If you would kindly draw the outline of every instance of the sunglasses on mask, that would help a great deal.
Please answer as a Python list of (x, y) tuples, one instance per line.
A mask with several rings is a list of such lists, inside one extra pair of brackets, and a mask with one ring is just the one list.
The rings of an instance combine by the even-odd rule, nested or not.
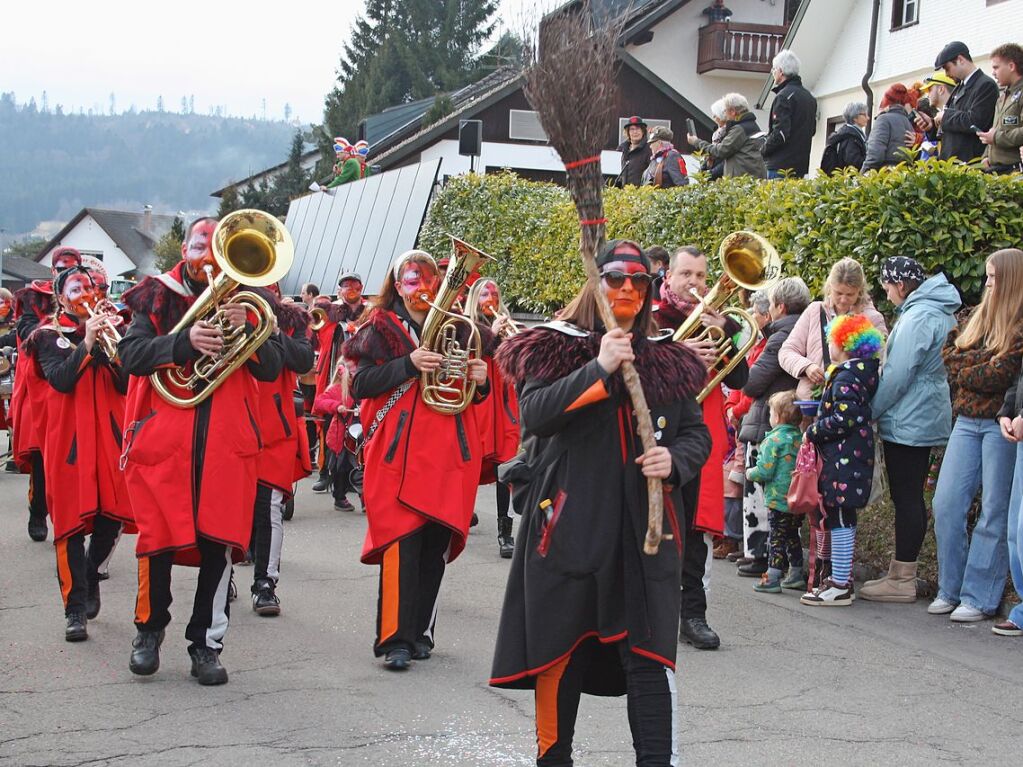
[(648, 289), (653, 279), (651, 274), (643, 272), (639, 272), (630, 274), (615, 270), (602, 273), (601, 277), (609, 288), (617, 290), (621, 288), (627, 279), (630, 280), (632, 286), (638, 293), (645, 293)]

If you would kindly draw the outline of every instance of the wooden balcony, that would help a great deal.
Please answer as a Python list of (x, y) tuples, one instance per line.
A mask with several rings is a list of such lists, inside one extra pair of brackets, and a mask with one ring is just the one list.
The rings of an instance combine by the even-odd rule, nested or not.
[(766, 74), (770, 72), (772, 60), (781, 48), (788, 26), (726, 22), (713, 22), (700, 28), (697, 70), (699, 74), (720, 70), (731, 72), (744, 72)]

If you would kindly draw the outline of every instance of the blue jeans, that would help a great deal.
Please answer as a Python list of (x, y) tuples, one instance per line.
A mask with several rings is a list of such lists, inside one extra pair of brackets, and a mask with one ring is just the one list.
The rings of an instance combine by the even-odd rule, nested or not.
[(768, 177), (767, 175), (768, 180), (776, 180), (784, 178), (780, 172), (773, 169), (769, 169), (768, 172)]
[[(1008, 516), (1008, 551), (1009, 565), (1015, 590), (1019, 595), (1023, 595), (1023, 526), (1023, 514), (1021, 514), (1021, 504), (1023, 504), (1023, 443), (1016, 445), (1016, 465), (1010, 500)], [(1009, 614), (1009, 619), (1018, 626), (1023, 627), (1023, 604), (1015, 606)]]
[[(997, 611), (1003, 594), (1008, 564), (1007, 527), (1010, 491), (1013, 481), (1016, 447), (1002, 437), (996, 420), (958, 416), (956, 420), (945, 453), (933, 502), (939, 573), (939, 598), (953, 604), (964, 604), (992, 615)], [(970, 540), (967, 536), (967, 514), (978, 487), (982, 487), (982, 509)]]

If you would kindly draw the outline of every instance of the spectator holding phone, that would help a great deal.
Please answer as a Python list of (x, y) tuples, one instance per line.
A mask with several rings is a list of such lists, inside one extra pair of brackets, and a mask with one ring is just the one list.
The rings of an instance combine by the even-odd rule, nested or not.
[(986, 146), (981, 164), (987, 169), (996, 173), (1008, 173), (1020, 168), (1019, 153), (1023, 145), (1023, 67), (1023, 47), (1014, 43), (1007, 43), (996, 48), (991, 55), (992, 71), (1002, 92), (996, 104), (993, 124), (990, 130), (979, 132), (976, 136)]
[[(937, 112), (932, 122), (937, 128), (941, 140), (940, 159), (957, 158), (961, 161), (968, 162), (981, 156), (985, 149), (977, 134), (991, 129), (998, 94), (998, 87), (993, 79), (981, 72), (973, 62), (968, 47), (960, 41), (953, 41), (944, 47), (937, 57), (935, 63), (936, 69), (941, 69), (958, 83), (945, 107)], [(918, 126), (925, 130), (930, 127), (926, 122), (930, 119), (921, 117), (924, 124)]]

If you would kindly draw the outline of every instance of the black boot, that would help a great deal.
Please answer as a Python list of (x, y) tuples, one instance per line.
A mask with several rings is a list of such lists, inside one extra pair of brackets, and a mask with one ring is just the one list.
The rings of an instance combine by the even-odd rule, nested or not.
[(225, 684), (228, 680), (228, 673), (220, 661), (219, 652), (207, 647), (202, 646), (189, 648), (188, 652), (192, 660), (191, 675), (197, 678), (199, 684), (205, 686)]
[(40, 542), (47, 540), (48, 530), (46, 515), (35, 515), (30, 513), (27, 527), (29, 536), (33, 541)]
[(87, 619), (85, 613), (79, 612), (71, 612), (66, 615), (66, 621), (65, 640), (69, 642), (77, 642), (86, 640), (88, 638), (87, 627)]
[(473, 511), (472, 517), (470, 523), (470, 528), (479, 525), (479, 519), (477, 513)]
[(433, 646), (424, 639), (414, 641), (414, 649), (411, 656), (413, 660), (425, 660), (431, 658)]
[(272, 580), (267, 578), (257, 581), (252, 588), (252, 607), (253, 611), (262, 616), (276, 616), (280, 614), (281, 610), (279, 600), (275, 593), (275, 586)]
[(737, 574), (741, 577), (759, 577), (768, 571), (768, 563), (766, 559), (757, 558), (752, 562), (748, 564), (739, 565), (737, 569)]
[(132, 644), (133, 649), (130, 657), (129, 668), (133, 674), (145, 676), (154, 674), (159, 668), (160, 662), (159, 652), (164, 636), (164, 631), (151, 631), (139, 630)]
[(101, 606), (99, 580), (89, 584), (86, 601), (86, 615), (89, 620), (95, 619), (99, 614)]
[(503, 517), (498, 517), (498, 539), (500, 558), (511, 558), (514, 551), (514, 539), (512, 535), (512, 519), (508, 516)]
[(709, 626), (704, 618), (682, 618), (680, 625), (679, 639), (700, 650), (710, 650), (717, 649), (720, 644), (720, 638)]
[(331, 487), (331, 480), (329, 475), (321, 475), (313, 485), (312, 488), (313, 492), (320, 493), (328, 492)]
[(411, 664), (411, 653), (406, 647), (391, 649), (386, 653), (384, 663), (386, 669), (396, 671), (403, 671), (408, 669)]

